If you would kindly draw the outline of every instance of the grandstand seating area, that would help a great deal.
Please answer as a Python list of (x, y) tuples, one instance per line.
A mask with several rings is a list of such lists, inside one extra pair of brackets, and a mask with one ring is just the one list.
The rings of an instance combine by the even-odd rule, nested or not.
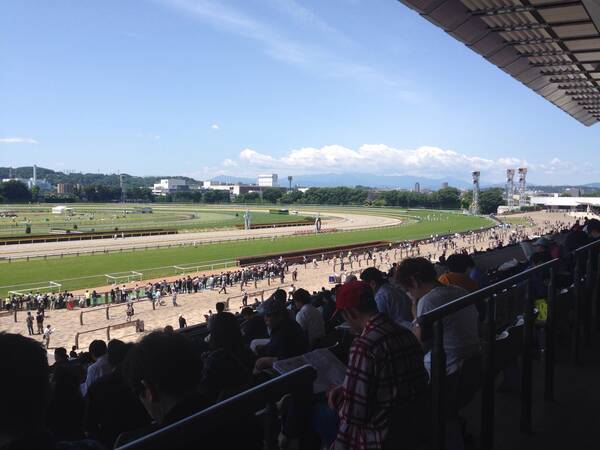
[[(318, 449), (329, 443), (316, 425), (314, 405), (323, 400), (323, 392), (313, 393), (313, 384), (320, 371), (306, 365), (283, 374), (257, 362), (267, 356), (253, 341), (270, 338), (262, 316), (270, 316), (273, 305), (284, 303), (289, 321), (296, 317), (298, 305), (285, 290), (275, 290), (270, 297), (237, 313), (219, 312), (203, 324), (151, 333), (136, 345), (110, 341), (107, 351), (91, 346), (90, 351), (67, 360), (60, 353), (51, 371), (50, 409), (46, 417), (31, 417), (22, 407), (14, 406), (21, 420), (46, 422), (55, 439), (93, 447), (95, 441), (122, 449), (207, 448), (295, 448)], [(595, 341), (595, 332), (600, 330), (600, 241), (595, 224), (558, 232), (544, 241), (531, 242), (532, 253), (525, 251), (527, 245), (515, 245), (475, 255), (471, 279), (477, 282), (477, 289), (418, 316), (414, 322), (432, 355), (427, 394), (419, 395), (404, 413), (390, 413), (390, 420), (380, 448), (433, 449), (457, 448), (449, 436), (447, 360), (449, 356), (445, 335), (448, 319), (469, 308), (477, 308), (480, 350), (460, 363), (457, 379), (462, 448), (498, 449), (498, 433), (531, 435), (535, 427), (534, 409), (558, 399), (557, 364), (578, 366), (584, 363), (586, 346)], [(303, 346), (287, 342), (286, 359), (316, 349), (325, 349), (346, 365), (356, 336), (336, 311), (336, 288), (311, 293), (310, 302), (321, 314), (326, 334)], [(138, 421), (116, 424), (98, 411), (126, 408), (119, 403), (111, 404), (97, 397), (105, 385), (94, 388), (95, 372), (89, 369), (107, 358), (103, 383), (110, 383), (127, 406)], [(21, 370), (5, 357), (0, 372), (3, 385), (10, 385)], [(6, 335), (0, 337), (0, 349), (8, 355), (17, 347), (20, 355), (36, 351), (22, 343), (8, 341)], [(518, 429), (508, 427), (499, 430), (499, 409), (518, 417)], [(438, 275), (450, 271), (444, 259), (435, 268)], [(11, 413), (13, 397), (9, 396), (1, 418)], [(498, 399), (499, 393), (508, 393), (513, 402)], [(15, 403), (30, 399), (15, 392)], [(155, 411), (152, 405), (169, 405), (167, 410)], [(396, 283), (394, 268), (387, 275), (391, 283)], [(152, 424), (138, 401), (142, 403), (156, 423)], [(83, 398), (79, 393), (79, 382), (86, 386)], [(45, 448), (63, 448), (56, 444), (48, 444)], [(0, 438), (7, 432), (0, 424)], [(42, 431), (43, 427), (35, 425), (33, 431)], [(25, 370), (37, 370), (28, 363)]]

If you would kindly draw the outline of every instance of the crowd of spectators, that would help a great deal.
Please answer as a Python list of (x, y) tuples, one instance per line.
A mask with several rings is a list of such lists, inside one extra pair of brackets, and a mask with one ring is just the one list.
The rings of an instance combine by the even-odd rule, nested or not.
[[(429, 373), (431, 369), (431, 337), (419, 327), (419, 316), (484, 286), (493, 274), (483, 277), (471, 256), (465, 252), (453, 253), (434, 264), (427, 257), (411, 256), (394, 263), (386, 274), (371, 266), (334, 287), (310, 293), (302, 288), (288, 292), (279, 288), (265, 302), (245, 307), (237, 314), (229, 312), (222, 301), (208, 320), (208, 336), (203, 340), (191, 339), (184, 326), (179, 332), (170, 328), (149, 333), (136, 343), (93, 341), (84, 355), (56, 348), (54, 365), (49, 368), (45, 351), (33, 339), (0, 332), (0, 384), (6, 387), (0, 417), (0, 449), (29, 449), (114, 448), (181, 419), (277, 375), (273, 365), (278, 361), (298, 356), (317, 348), (328, 348), (348, 366), (344, 382), (323, 392), (281, 402), (281, 448), (287, 448), (382, 449), (393, 443), (399, 447), (428, 436), (422, 425), (428, 423)], [(459, 416), (460, 408), (470, 400), (477, 386), (480, 351), (478, 310), (473, 306), (461, 310), (443, 320), (443, 344), (446, 355), (446, 381), (447, 449), (465, 449), (463, 428)], [(600, 237), (600, 221), (591, 220), (532, 243), (533, 251), (519, 269), (536, 265), (557, 255), (565, 260), (564, 271), (573, 270), (568, 260), (572, 250)], [(261, 423), (252, 415), (202, 432), (191, 446), (255, 449), (263, 448)], [(174, 292), (189, 288), (188, 281), (174, 284)], [(463, 390), (465, 378), (472, 382), (472, 389)]]

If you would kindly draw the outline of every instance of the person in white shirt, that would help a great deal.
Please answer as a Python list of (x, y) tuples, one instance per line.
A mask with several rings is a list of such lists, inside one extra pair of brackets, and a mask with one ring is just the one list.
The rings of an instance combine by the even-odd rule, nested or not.
[(308, 337), (309, 346), (313, 347), (318, 340), (325, 336), (325, 326), (323, 317), (319, 310), (311, 304), (311, 297), (308, 291), (304, 289), (298, 289), (293, 294), (293, 299), (295, 306), (298, 311), (296, 315), (296, 320)]
[(87, 369), (87, 373), (85, 382), (81, 384), (81, 392), (83, 396), (86, 396), (89, 387), (96, 381), (105, 375), (111, 372), (111, 368), (108, 362), (107, 353), (107, 344), (102, 340), (93, 340), (89, 347), (89, 352), (94, 362)]

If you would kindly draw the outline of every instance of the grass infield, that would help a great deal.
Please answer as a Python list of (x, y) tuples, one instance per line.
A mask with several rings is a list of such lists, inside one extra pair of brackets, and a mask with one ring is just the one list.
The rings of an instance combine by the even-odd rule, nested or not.
[[(401, 211), (391, 209), (371, 210), (364, 208), (354, 208), (352, 212), (405, 217), (406, 224), (394, 227), (331, 233), (316, 235), (281, 237), (274, 239), (262, 239), (191, 246), (118, 252), (105, 254), (74, 256), (66, 256), (62, 258), (35, 259), (28, 261), (23, 260), (0, 263), (0, 297), (5, 297), (9, 290), (16, 290), (15, 285), (25, 286), (50, 281), (61, 282), (63, 289), (72, 290), (105, 285), (107, 273), (134, 271), (142, 273), (145, 279), (175, 275), (180, 272), (171, 266), (210, 264), (214, 261), (227, 261), (246, 256), (255, 256), (321, 248), (380, 240), (401, 241), (428, 237), (433, 234), (443, 234), (476, 229), (491, 225), (492, 221), (486, 218), (464, 215), (455, 212), (415, 210)], [(223, 263), (217, 263), (214, 270), (223, 267)], [(351, 211), (340, 208), (335, 211)]]

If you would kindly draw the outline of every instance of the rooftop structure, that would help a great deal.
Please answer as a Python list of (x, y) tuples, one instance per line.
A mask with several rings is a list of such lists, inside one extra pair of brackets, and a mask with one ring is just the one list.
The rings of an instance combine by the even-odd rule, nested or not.
[(278, 185), (278, 175), (276, 174), (262, 174), (258, 176), (257, 182), (258, 186), (263, 187), (277, 187)]

